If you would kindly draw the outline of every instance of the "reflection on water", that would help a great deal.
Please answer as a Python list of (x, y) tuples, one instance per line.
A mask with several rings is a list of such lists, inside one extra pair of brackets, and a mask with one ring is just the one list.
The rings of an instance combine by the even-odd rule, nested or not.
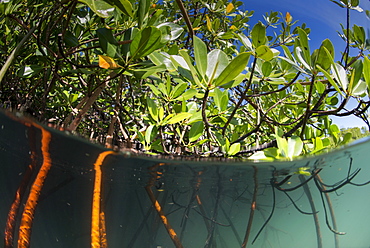
[(192, 162), (160, 160), (115, 153), (63, 133), (52, 130), (26, 119), (0, 113), (0, 154), (1, 162), (0, 185), (0, 225), (2, 229), (0, 247), (34, 247), (38, 248), (93, 247), (141, 247), (155, 248), (184, 247), (189, 248), (282, 247), (286, 248), (307, 247), (335, 247), (368, 248), (370, 243), (369, 227), (370, 187), (366, 184), (370, 179), (369, 158), (370, 140), (363, 140), (351, 146), (320, 156), (289, 162), (254, 163), (202, 162)]

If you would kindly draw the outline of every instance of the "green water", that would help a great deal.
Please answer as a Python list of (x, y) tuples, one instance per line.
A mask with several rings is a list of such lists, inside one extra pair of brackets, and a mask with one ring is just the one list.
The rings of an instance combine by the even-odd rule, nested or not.
[[(358, 184), (370, 181), (370, 140), (366, 139), (349, 146), (325, 155), (289, 162), (272, 162), (268, 163), (254, 162), (189, 162), (122, 155), (108, 155), (102, 165), (101, 209), (105, 214), (106, 235), (108, 247), (167, 248), (176, 247), (153, 205), (151, 196), (156, 199), (182, 246), (188, 248), (209, 247), (216, 248), (240, 248), (246, 235), (248, 223), (251, 223), (247, 247), (271, 247), (276, 248), (317, 247), (334, 248), (370, 248), (370, 185), (358, 186), (342, 181), (357, 170), (361, 169), (351, 182)], [(42, 187), (31, 228), (30, 247), (37, 248), (91, 247), (92, 198), (94, 189), (94, 165), (99, 155), (104, 149), (67, 134), (47, 129), (51, 134), (49, 148), (51, 167)], [(23, 205), (26, 201), (30, 188), (43, 162), (40, 128), (25, 125), (21, 120), (14, 120), (0, 112), (0, 200), (0, 228), (4, 230), (9, 210), (17, 190), (23, 182), (27, 185), (15, 220), (14, 247), (16, 246)], [(310, 167), (310, 172), (322, 168), (318, 174), (325, 184), (337, 186), (346, 184), (335, 191), (328, 193), (334, 213), (337, 231), (345, 232), (345, 235), (335, 235), (326, 224), (325, 212), (320, 192), (314, 180), (309, 181), (305, 190), (303, 186), (287, 192), (295, 204), (276, 186), (290, 174), (291, 177), (280, 185), (280, 189), (291, 189), (301, 183), (298, 175), (292, 172), (303, 166)], [(28, 180), (24, 179), (33, 151), (36, 155), (36, 166)], [(317, 211), (316, 215), (300, 213), (296, 208), (312, 214), (312, 208), (307, 194), (311, 194), (313, 203)], [(329, 226), (334, 227), (328, 202), (324, 200)], [(253, 220), (249, 222), (252, 203), (256, 199)], [(302, 180), (308, 180), (310, 176), (303, 176)], [(4, 247), (4, 242), (0, 241), (0, 247)], [(348, 171), (352, 160), (352, 169)], [(4, 240), (4, 231), (0, 235)], [(317, 219), (315, 227), (314, 215)], [(318, 234), (316, 226), (320, 229)], [(270, 220), (265, 224), (270, 215)]]

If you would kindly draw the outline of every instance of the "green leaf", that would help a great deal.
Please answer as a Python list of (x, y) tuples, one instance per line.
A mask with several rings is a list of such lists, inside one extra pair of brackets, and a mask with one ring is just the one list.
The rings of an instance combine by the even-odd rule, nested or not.
[(325, 147), (329, 147), (331, 144), (331, 142), (329, 138), (326, 138), (322, 139), (323, 146)]
[(208, 62), (206, 74), (206, 75), (208, 79), (208, 83), (212, 85), (212, 81), (218, 77), (222, 71), (226, 68), (229, 63), (229, 61), (227, 55), (222, 51), (218, 49), (216, 49), (207, 54)]
[[(222, 32), (218, 33), (217, 37), (220, 39), (229, 40), (234, 38), (235, 36), (233, 32), (229, 31), (227, 32)], [(216, 20), (218, 20), (217, 18)]]
[(159, 83), (158, 85), (158, 89), (161, 91), (164, 96), (168, 97), (168, 93), (169, 93), (167, 90), (167, 88), (165, 84), (163, 83)]
[(187, 66), (183, 65), (181, 65), (183, 68), (188, 69), (190, 70), (193, 81), (197, 86), (205, 89), (206, 87), (203, 80), (202, 83), (199, 78), (198, 73), (193, 64), (193, 62), (186, 50), (180, 50), (179, 52), (181, 56), (172, 56), (170, 57), (175, 59), (178, 58), (178, 59), (181, 58), (181, 60), (175, 60), (179, 62), (184, 61), (185, 61)]
[(288, 157), (288, 143), (286, 139), (277, 135), (276, 134), (276, 139), (278, 147), (279, 150), (281, 155), (284, 157)]
[(251, 41), (242, 33), (238, 33), (240, 34), (237, 34), (239, 38), (239, 39), (242, 43), (247, 49), (247, 51), (253, 51), (253, 47)]
[(228, 138), (223, 138), (219, 135), (216, 135), (217, 139), (217, 143), (218, 142), (221, 147), (222, 145), (222, 151), (227, 153), (228, 154), (230, 147), (230, 140), (229, 142)]
[(133, 71), (136, 78), (140, 79), (144, 79), (159, 72), (162, 72), (166, 70), (166, 66), (163, 64), (161, 64), (161, 65), (149, 67), (141, 69), (136, 69)]
[(298, 27), (297, 32), (298, 30), (299, 42), (299, 47), (301, 48), (303, 55), (304, 59), (307, 63), (309, 65), (308, 68), (311, 68), (311, 56), (310, 49), (308, 41), (308, 36), (306, 32), (302, 29)]
[(19, 69), (18, 74), (18, 76), (25, 78), (30, 78), (34, 76), (40, 72), (43, 68), (42, 66), (36, 65), (31, 65), (27, 66), (23, 66)]
[(262, 68), (261, 68), (263, 76), (265, 77), (269, 77), (271, 73), (273, 68), (271, 63), (267, 61), (266, 61), (262, 64)]
[(366, 82), (360, 79), (361, 80), (359, 80), (355, 83), (354, 83), (352, 88), (351, 91), (351, 95), (356, 96), (360, 96), (364, 94), (365, 92), (366, 94), (367, 86)]
[(351, 7), (357, 7), (359, 4), (359, 0), (350, 0), (350, 3)]
[(269, 84), (278, 85), (286, 84), (286, 79), (283, 77), (278, 77), (276, 78), (270, 77), (268, 82)]
[(222, 85), (223, 86), (221, 87), (226, 89), (235, 87), (242, 83), (245, 78), (246, 75), (242, 73), (241, 73), (237, 76), (231, 81), (227, 83)]
[(324, 93), (326, 88), (324, 84), (323, 83), (319, 81), (315, 81), (315, 82), (314, 84), (316, 89), (319, 94), (323, 94)]
[(362, 78), (363, 70), (363, 62), (362, 60), (358, 60), (354, 62), (351, 67), (354, 68), (351, 71), (351, 72), (354, 76), (354, 81), (356, 82)]
[(240, 147), (241, 147), (240, 143), (235, 143), (231, 145), (227, 153), (228, 153), (229, 156), (232, 156), (236, 154), (240, 151)]
[(277, 145), (279, 152), (283, 157), (287, 157), (288, 155), (288, 145), (287, 140), (283, 137), (283, 130), (278, 127), (275, 127), (275, 135), (274, 135), (276, 139)]
[(282, 49), (283, 48), (285, 56), (290, 60), (292, 61), (294, 60), (293, 56), (290, 51), (289, 48), (284, 45), (281, 45)]
[(164, 44), (161, 43), (161, 37), (162, 33), (161, 32), (158, 28), (154, 27), (147, 27), (136, 34), (130, 45), (130, 50), (132, 58), (132, 59), (141, 58), (148, 55), (152, 52), (158, 49), (164, 45)]
[(263, 152), (266, 157), (275, 159), (279, 157), (279, 152), (278, 148), (274, 147), (270, 147), (264, 150), (263, 151)]
[(206, 45), (201, 39), (196, 36), (193, 37), (194, 50), (194, 54), (196, 66), (201, 77), (204, 78), (206, 74), (208, 61), (207, 60), (207, 49)]
[(343, 138), (343, 141), (340, 143), (344, 145), (345, 144), (349, 143), (352, 139), (352, 133), (349, 132), (345, 134)]
[(333, 106), (337, 105), (339, 101), (337, 95), (333, 95), (332, 97), (329, 97), (326, 99), (326, 103)]
[(70, 104), (74, 102), (78, 99), (78, 94), (70, 94), (69, 97), (69, 102)]
[[(334, 56), (334, 47), (332, 43), (329, 39), (325, 39), (322, 43), (317, 53), (316, 64), (321, 66), (323, 69), (327, 70), (329, 69), (331, 64), (331, 60), (328, 55), (326, 51), (327, 50), (333, 58)], [(326, 49), (326, 50), (324, 49), (325, 47)]]
[(256, 160), (264, 160), (273, 161), (274, 159), (265, 155), (265, 152), (266, 150), (263, 151), (259, 151), (255, 153), (247, 159)]
[(266, 27), (261, 23), (263, 22), (257, 22), (259, 23), (255, 24), (251, 32), (252, 43), (255, 48), (262, 46), (260, 45), (265, 45), (266, 41)]
[(364, 28), (360, 26), (354, 25), (353, 27), (353, 31), (354, 37), (357, 42), (362, 45), (364, 45), (366, 41), (366, 37), (365, 33)]
[(63, 39), (67, 46), (70, 47), (75, 47), (79, 45), (79, 41), (78, 41), (77, 37), (74, 36), (72, 32), (68, 31), (66, 31), (66, 32)]
[(365, 56), (363, 62), (363, 76), (368, 87), (370, 90), (370, 60), (369, 58)]
[(87, 5), (88, 5), (89, 8), (100, 17), (105, 18), (112, 16), (115, 8), (111, 5), (106, 2), (107, 1), (101, 0), (78, 0), (81, 2)]
[(164, 60), (169, 60), (169, 58), (163, 54), (159, 52), (155, 51), (153, 52), (149, 55), (148, 56), (151, 61), (156, 65), (158, 65), (165, 64)]
[(114, 6), (115, 6), (126, 15), (133, 17), (133, 11), (132, 6), (130, 2), (131, 1), (125, 0), (105, 0), (105, 1)]
[(361, 13), (362, 11), (363, 13), (363, 9), (357, 5), (359, 5), (359, 0), (351, 0), (350, 3), (351, 1), (350, 6), (350, 8), (357, 11)]
[(151, 125), (146, 129), (145, 134), (145, 140), (146, 144), (150, 144), (152, 141), (154, 137), (155, 132), (152, 132), (155, 130), (153, 130), (155, 126), (153, 125)]
[(245, 53), (241, 53), (230, 62), (226, 68), (222, 71), (220, 75), (216, 80), (214, 84), (216, 87), (219, 86), (226, 84), (231, 81), (241, 73), (245, 68), (249, 60), (251, 52), (243, 52)]
[(365, 93), (367, 87), (366, 82), (362, 81), (363, 67), (363, 63), (361, 60), (357, 60), (352, 66), (350, 81), (348, 88), (348, 94), (351, 95), (359, 96)]
[(169, 30), (169, 39), (170, 41), (175, 40), (180, 37), (180, 36), (184, 30), (182, 27), (177, 24), (170, 22), (164, 22), (166, 23), (162, 23), (156, 27), (160, 29), (163, 28), (165, 28)]
[(160, 123), (163, 119), (164, 115), (164, 109), (165, 108), (161, 107), (158, 109), (158, 117)]
[(311, 71), (311, 68), (307, 61), (305, 60), (303, 52), (301, 47), (296, 47), (295, 52), (296, 50), (295, 56), (296, 54), (297, 59), (302, 65), (306, 70)]
[(286, 156), (290, 159), (292, 159), (292, 158), (300, 155), (302, 151), (303, 147), (303, 143), (299, 136), (293, 136), (291, 137), (289, 137), (287, 142), (288, 150), (288, 156)]
[(150, 114), (153, 119), (158, 122), (159, 121), (158, 116), (158, 110), (157, 105), (154, 101), (154, 100), (148, 97), (146, 98), (147, 102), (147, 106)]
[(151, 91), (157, 96), (161, 96), (161, 92), (159, 91), (155, 85), (151, 84), (147, 83), (149, 84), (145, 84), (149, 87), (150, 87)]
[(154, 64), (159, 65), (163, 64), (166, 66), (167, 70), (171, 72), (176, 71), (176, 67), (175, 66), (172, 62), (169, 55), (165, 53), (160, 53), (156, 51), (155, 51), (148, 55), (149, 58)]
[(197, 91), (198, 90), (193, 89), (189, 89), (182, 94), (177, 97), (178, 98), (172, 99), (175, 101), (184, 101), (188, 100), (196, 95)]
[(189, 118), (188, 123), (192, 123), (198, 121), (202, 121), (202, 115), (201, 111), (197, 111), (197, 112), (191, 114), (193, 115)]
[(279, 56), (277, 57), (285, 61), (292, 66), (297, 70), (303, 73), (306, 73), (306, 71), (301, 68), (297, 63), (290, 59), (285, 57)]
[(179, 48), (180, 47), (176, 44), (172, 44), (169, 48), (167, 52), (169, 55), (174, 55), (178, 54)]
[(322, 139), (320, 137), (316, 137), (313, 139), (314, 147), (314, 151), (313, 149), (312, 153), (315, 153), (322, 150), (323, 148), (324, 150), (324, 147)]
[(115, 39), (113, 35), (112, 30), (104, 28), (100, 28), (96, 31), (99, 39), (99, 43), (104, 53), (108, 55), (110, 57), (121, 57), (120, 53), (119, 52), (118, 43), (116, 39)]
[(142, 133), (142, 132), (136, 129), (135, 131), (137, 135), (138, 139), (139, 137), (140, 142), (144, 144), (145, 142), (145, 138)]
[(138, 26), (140, 30), (143, 27), (144, 21), (145, 20), (147, 19), (149, 7), (150, 7), (150, 0), (139, 0), (138, 5), (139, 5), (137, 13), (138, 17)]
[(182, 67), (183, 68), (190, 71), (190, 70), (194, 70), (194, 72), (196, 71), (194, 65), (193, 67), (192, 61), (190, 57), (185, 50), (180, 50), (179, 52), (181, 56), (177, 55), (174, 55), (170, 56), (170, 59), (176, 69), (177, 68)]
[(337, 125), (336, 124), (332, 124), (330, 127), (330, 132), (333, 133), (339, 133), (340, 131)]
[(203, 134), (204, 126), (203, 121), (199, 121), (192, 124), (189, 133), (189, 143), (194, 142)]
[(333, 76), (345, 92), (347, 90), (348, 86), (348, 80), (346, 71), (340, 64), (336, 63), (335, 62), (334, 67), (332, 64), (332, 72)]
[(333, 79), (331, 75), (325, 70), (318, 65), (317, 64), (317, 68), (323, 73), (330, 83), (336, 90), (338, 92), (344, 97), (345, 97), (345, 96), (341, 90), (340, 89), (337, 83)]
[(270, 48), (270, 49), (273, 54), (273, 56), (274, 58), (280, 55), (280, 51), (274, 48)]
[(192, 114), (187, 112), (184, 112), (177, 114), (168, 120), (166, 124), (174, 124), (179, 122), (183, 120), (192, 116)]
[[(139, 31), (135, 28), (128, 28), (124, 33), (122, 38), (119, 38), (123, 41), (130, 41), (134, 38), (135, 34)], [(127, 43), (120, 46), (121, 48), (121, 52), (125, 57), (129, 57), (130, 55), (130, 47), (131, 43)]]
[(225, 90), (222, 95), (220, 102), (220, 109), (221, 111), (225, 111), (227, 109), (229, 101), (229, 98), (228, 91)]
[(257, 57), (263, 60), (270, 61), (274, 56), (273, 52), (272, 51), (269, 47), (265, 45), (260, 45), (262, 46), (257, 47), (256, 51), (255, 49), (256, 55)]
[(177, 98), (178, 97), (182, 94), (183, 94), (186, 89), (187, 89), (188, 85), (187, 83), (183, 82), (184, 83), (179, 83), (179, 84), (175, 86), (175, 88), (171, 90), (170, 94), (169, 94), (171, 99)]
[(221, 109), (221, 101), (222, 95), (223, 95), (221, 90), (219, 88), (215, 88), (214, 90), (214, 94), (213, 99), (214, 97), (214, 102), (217, 108), (220, 109)]
[(227, 90), (223, 91), (222, 92), (219, 88), (215, 88), (214, 91), (214, 100), (215, 104), (220, 111), (224, 111), (228, 108), (227, 107), (229, 101), (228, 92)]
[(336, 1), (332, 0), (329, 0), (332, 2), (338, 5), (339, 7), (344, 8), (347, 6), (345, 5), (341, 2)]

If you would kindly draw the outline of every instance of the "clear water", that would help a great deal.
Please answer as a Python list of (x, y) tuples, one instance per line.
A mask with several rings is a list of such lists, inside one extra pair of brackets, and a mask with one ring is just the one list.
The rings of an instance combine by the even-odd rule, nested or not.
[[(370, 248), (370, 185), (358, 186), (342, 181), (357, 170), (361, 169), (351, 182), (358, 184), (370, 181), (370, 139), (365, 139), (351, 145), (324, 155), (288, 162), (192, 162), (129, 156), (124, 154), (108, 155), (102, 162), (102, 176), (100, 209), (105, 215), (105, 222), (107, 247), (169, 248), (174, 247), (196, 248), (201, 247), (218, 248), (240, 248), (245, 239), (249, 223), (250, 230), (246, 247), (271, 247), (276, 248), (319, 247)], [(98, 157), (105, 149), (64, 133), (42, 127), (52, 135), (48, 149), (51, 165), (40, 191), (30, 229), (30, 248), (98, 247), (92, 245), (92, 212), (95, 175), (94, 166)], [(26, 120), (0, 113), (0, 229), (5, 229), (9, 211), (17, 190), (22, 184), (26, 185), (15, 219), (12, 245), (17, 246), (21, 219), (30, 189), (44, 161), (41, 129)], [(293, 173), (303, 166), (310, 167), (309, 171), (322, 170), (317, 174), (325, 184), (339, 186), (342, 182), (343, 187), (328, 193), (336, 222), (334, 227), (328, 203), (323, 193), (324, 204), (314, 179), (294, 190), (287, 192), (292, 200), (281, 189), (291, 189), (301, 184), (299, 175)], [(170, 236), (152, 201), (159, 206), (176, 239)], [(32, 153), (35, 153), (35, 167), (29, 178), (25, 180)], [(329, 226), (346, 235), (335, 235), (326, 224), (326, 214)], [(313, 213), (311, 202), (317, 210), (316, 214), (302, 214), (298, 210)], [(2, 240), (11, 234), (2, 232), (0, 236)], [(311, 177), (301, 175), (303, 181)], [(251, 206), (255, 206), (252, 219)], [(288, 179), (278, 187), (278, 182)], [(1, 240), (0, 247), (6, 247)]]

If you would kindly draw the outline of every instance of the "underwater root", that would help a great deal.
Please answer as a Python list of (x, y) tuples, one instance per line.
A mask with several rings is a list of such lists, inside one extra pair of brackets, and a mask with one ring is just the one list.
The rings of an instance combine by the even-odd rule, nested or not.
[[(346, 185), (362, 186), (370, 184), (370, 180), (364, 183), (356, 183), (352, 182), (362, 169), (359, 168), (352, 172), (352, 167), (353, 159), (351, 156), (348, 171), (346, 178), (339, 181), (331, 185), (325, 184), (319, 174), (322, 170), (322, 168), (316, 168), (311, 171), (310, 175), (307, 179), (302, 175), (297, 175), (301, 183), (293, 187), (287, 188), (283, 187), (293, 175), (289, 175), (279, 182), (275, 179), (275, 171), (273, 172), (273, 176), (270, 181), (273, 196), (272, 203), (272, 208), (270, 214), (256, 235), (251, 244), (255, 242), (272, 217), (275, 210), (276, 201), (275, 190), (276, 189), (284, 193), (292, 203), (295, 208), (302, 214), (313, 215), (316, 228), (318, 243), (318, 248), (322, 247), (321, 234), (316, 208), (309, 188), (307, 183), (313, 180), (317, 189), (319, 190), (325, 216), (326, 227), (335, 234), (335, 248), (339, 247), (337, 235), (345, 235), (346, 233), (337, 230), (336, 220), (333, 207), (329, 195), (329, 193), (335, 192)], [(288, 193), (296, 190), (302, 187), (310, 203), (312, 212), (306, 212), (300, 209)], [(328, 207), (332, 224), (330, 224), (328, 211)], [(244, 242), (242, 248), (247, 244)], [(251, 213), (254, 211), (251, 208)]]

